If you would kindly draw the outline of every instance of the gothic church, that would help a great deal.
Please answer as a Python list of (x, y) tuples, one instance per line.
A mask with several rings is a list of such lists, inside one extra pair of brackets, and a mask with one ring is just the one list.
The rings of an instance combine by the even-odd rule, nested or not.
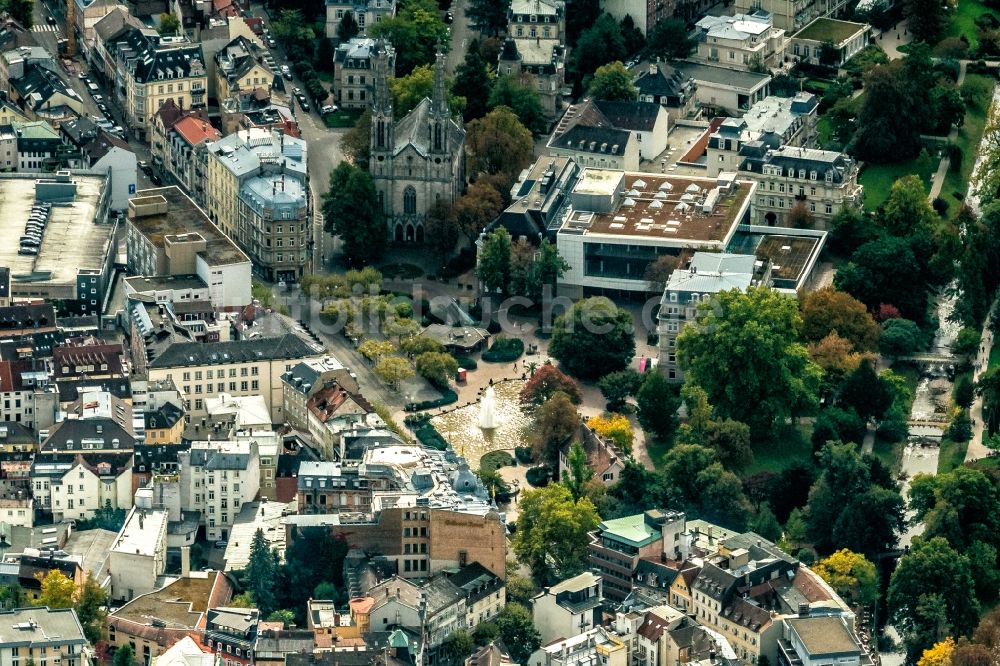
[(450, 206), (465, 190), (465, 128), (453, 119), (448, 104), (444, 75), (445, 57), (439, 48), (435, 61), (433, 99), (424, 98), (414, 109), (397, 122), (393, 116), (392, 100), (388, 86), (388, 56), (384, 44), (379, 42), (374, 59), (374, 91), (372, 111), (370, 169), (389, 228), (389, 238), (395, 242), (422, 242), (424, 238), (424, 220), (428, 211), (437, 200)]

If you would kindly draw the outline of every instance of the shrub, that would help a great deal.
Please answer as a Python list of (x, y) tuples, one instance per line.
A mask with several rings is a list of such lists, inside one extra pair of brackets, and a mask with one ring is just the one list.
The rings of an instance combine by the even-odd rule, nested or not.
[(414, 433), (420, 443), (428, 447), (443, 451), (448, 448), (448, 443), (440, 434), (433, 425), (426, 421), (414, 430)]
[(405, 411), (412, 412), (425, 410), (439, 407), (455, 403), (458, 399), (457, 393), (451, 389), (445, 389), (440, 398), (413, 403), (409, 403), (404, 407)]
[(506, 363), (515, 361), (523, 355), (524, 351), (524, 345), (521, 339), (498, 336), (494, 341), (491, 347), (482, 354), (482, 359), (487, 362), (500, 363)]
[(515, 447), (515, 457), (519, 463), (526, 466), (531, 464), (535, 461), (531, 447)]
[(459, 367), (469, 370), (475, 370), (478, 366), (478, 362), (474, 359), (470, 357), (464, 356), (456, 356), (455, 358), (458, 363)]
[(948, 201), (939, 197), (937, 197), (933, 200), (932, 205), (934, 209), (941, 217), (945, 217), (948, 211), (949, 205)]
[(550, 480), (550, 473), (548, 468), (544, 466), (537, 466), (529, 469), (526, 473), (526, 478), (529, 484), (535, 487), (542, 487), (547, 485)]
[(501, 467), (514, 466), (515, 462), (513, 457), (505, 451), (493, 451), (482, 456), (480, 463), (480, 470), (493, 471)]

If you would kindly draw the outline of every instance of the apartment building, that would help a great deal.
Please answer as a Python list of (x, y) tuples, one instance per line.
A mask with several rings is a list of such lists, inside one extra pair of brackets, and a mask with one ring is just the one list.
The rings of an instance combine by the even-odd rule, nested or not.
[(815, 65), (823, 65), (836, 68), (841, 67), (870, 43), (872, 29), (870, 25), (821, 17), (816, 19), (791, 36), (789, 54), (799, 61)]
[(211, 343), (186, 342), (173, 344), (148, 364), (149, 380), (172, 380), (184, 395), (186, 411), (193, 420), (207, 415), (206, 400), (224, 393), (234, 396), (262, 396), (270, 413), (272, 423), (283, 422), (283, 401), (281, 376), (302, 360), (323, 357), (322, 349), (293, 334), (287, 334), (277, 338), (255, 338), (246, 340)]
[(545, 588), (532, 599), (532, 610), (536, 628), (539, 632), (542, 644), (546, 645), (557, 639), (571, 638), (601, 625), (600, 610), (604, 600), (602, 589), (602, 576), (590, 572), (586, 572), (562, 581), (554, 586)]
[(168, 129), (163, 140), (164, 149), (162, 157), (162, 164), (167, 173), (175, 179), (192, 198), (197, 205), (204, 207), (206, 203), (206, 185), (208, 162), (208, 144), (219, 139), (223, 136), (206, 118), (191, 114), (181, 118)]
[(9, 361), (0, 361), (0, 421), (22, 424), (36, 432), (49, 427), (55, 423), (59, 410), (58, 391), (54, 384), (44, 361), (27, 358), (20, 358)]
[(258, 626), (261, 620), (259, 611), (253, 608), (217, 607), (208, 610), (205, 631), (205, 641), (208, 648), (216, 653), (220, 662), (225, 666), (252, 666), (254, 662), (254, 647), (258, 632)]
[(506, 602), (506, 589), (504, 580), (487, 569), (476, 561), (462, 568), (457, 572), (449, 575), (450, 582), (458, 588), (465, 596), (465, 602), (467, 616), (465, 623), (468, 630), (473, 631), (479, 623), (491, 621), (499, 614)]
[(207, 539), (211, 541), (226, 539), (243, 505), (254, 500), (260, 487), (260, 464), (259, 449), (255, 440), (232, 440), (193, 442), (189, 450), (180, 452), (178, 456), (181, 470), (179, 478), (154, 478), (154, 484), (159, 485), (179, 483), (181, 510), (200, 512)]
[(612, 520), (602, 521), (592, 536), (588, 548), (591, 568), (602, 575), (602, 594), (613, 600), (624, 600), (632, 590), (633, 576), (641, 558), (661, 558), (683, 559), (687, 552), (687, 542), (681, 537), (686, 529), (686, 518), (683, 513), (672, 511), (649, 510), (643, 513)]
[(648, 68), (640, 70), (634, 82), (639, 94), (640, 101), (657, 103), (665, 107), (671, 122), (681, 119), (687, 119), (695, 117), (698, 111), (696, 91), (697, 87), (692, 77), (682, 74), (676, 67), (658, 60), (649, 64)]
[(524, 666), (578, 666), (582, 664), (600, 664), (604, 666), (629, 666), (629, 650), (624, 640), (614, 631), (599, 626), (564, 640), (558, 640), (542, 646), (531, 655)]
[(693, 59), (712, 64), (718, 64), (736, 69), (760, 71), (781, 65), (787, 40), (785, 31), (772, 25), (772, 17), (763, 11), (749, 14), (738, 14), (731, 16), (705, 16), (696, 23), (698, 30), (698, 47)]
[(384, 43), (380, 45), (374, 39), (363, 37), (356, 37), (339, 45), (334, 53), (334, 85), (333, 92), (337, 105), (342, 108), (359, 109), (366, 109), (370, 107), (374, 90), (373, 57), (379, 45), (387, 51), (387, 72), (390, 79), (394, 77), (396, 50), (390, 45)]
[(325, 356), (318, 359), (304, 361), (295, 365), (281, 377), (283, 405), (286, 423), (299, 430), (307, 430), (309, 426), (309, 412), (306, 404), (312, 396), (323, 388), (334, 383), (344, 387), (348, 390), (355, 393), (359, 392), (356, 375), (336, 358), (331, 356)]
[(55, 522), (89, 518), (100, 508), (110, 505), (114, 508), (129, 509), (133, 503), (132, 473), (133, 455), (131, 451), (113, 452), (38, 453), (32, 463), (30, 477), (36, 508), (43, 513), (51, 514)]
[(59, 664), (63, 666), (91, 666), (88, 654), (89, 645), (75, 611), (71, 608), (61, 609), (50, 609), (46, 607), (33, 607), (0, 612), (0, 661), (5, 664), (31, 663), (40, 664)]
[(561, 0), (513, 0), (508, 11), (508, 38), (504, 41), (499, 58), (497, 70), (500, 74), (526, 77), (531, 80), (539, 95), (543, 110), (548, 118), (553, 119), (562, 114), (565, 91), (566, 65), (565, 3)]
[(817, 18), (822, 17), (830, 17), (838, 15), (847, 7), (847, 0), (736, 0), (734, 5), (735, 13), (748, 13), (756, 11), (763, 11), (773, 16), (773, 25), (791, 34), (799, 30)]
[(175, 186), (141, 191), (140, 195), (129, 201), (126, 241), (129, 274), (154, 277), (197, 275), (208, 288), (209, 301), (214, 308), (226, 310), (238, 310), (251, 302), (251, 262), (229, 237), (219, 229), (193, 201)]
[(208, 216), (248, 254), (253, 262), (255, 272), (268, 280), (298, 281), (303, 275), (311, 252), (312, 238), (311, 197), (309, 193), (306, 141), (273, 130), (251, 129), (240, 131), (208, 145), (208, 171), (206, 199)]
[(223, 100), (241, 92), (261, 89), (269, 91), (274, 83), (275, 73), (264, 61), (264, 56), (267, 52), (258, 42), (241, 35), (235, 38), (214, 55), (216, 99)]
[(166, 569), (168, 516), (167, 511), (133, 507), (129, 512), (110, 549), (109, 562), (111, 584), (110, 593), (113, 600), (128, 601), (139, 595), (154, 591)]
[(369, 614), (370, 625), (384, 631), (401, 627), (424, 638), (420, 647), (423, 658), (416, 663), (436, 664), (441, 656), (440, 650), (448, 637), (458, 631), (467, 629), (465, 594), (445, 576), (436, 576), (422, 584), (405, 578), (394, 576), (370, 588), (366, 595), (375, 600)]
[(397, 8), (397, 0), (326, 0), (326, 14), (325, 33), (326, 37), (333, 39), (338, 37), (338, 28), (347, 14), (351, 14), (362, 34), (371, 26), (385, 19), (395, 16)]
[(345, 466), (338, 462), (303, 461), (299, 467), (297, 475), (297, 494), (298, 514), (330, 514), (344, 512), (366, 512), (371, 509), (373, 493), (392, 489), (394, 486), (388, 476), (362, 475), (357, 466)]

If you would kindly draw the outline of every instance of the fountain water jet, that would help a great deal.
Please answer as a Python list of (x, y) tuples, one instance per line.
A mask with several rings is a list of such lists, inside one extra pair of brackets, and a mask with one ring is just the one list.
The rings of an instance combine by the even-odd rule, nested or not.
[(481, 429), (494, 429), (497, 427), (496, 404), (495, 392), (493, 387), (489, 386), (486, 390), (480, 404), (479, 425)]

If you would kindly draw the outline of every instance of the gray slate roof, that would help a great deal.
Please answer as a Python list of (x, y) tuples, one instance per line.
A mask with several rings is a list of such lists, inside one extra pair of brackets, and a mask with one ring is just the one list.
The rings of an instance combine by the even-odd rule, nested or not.
[(293, 334), (286, 334), (280, 337), (210, 343), (188, 342), (173, 344), (161, 353), (148, 367), (153, 368), (168, 368), (207, 365), (228, 364), (269, 360), (306, 358), (318, 355), (321, 351)]

